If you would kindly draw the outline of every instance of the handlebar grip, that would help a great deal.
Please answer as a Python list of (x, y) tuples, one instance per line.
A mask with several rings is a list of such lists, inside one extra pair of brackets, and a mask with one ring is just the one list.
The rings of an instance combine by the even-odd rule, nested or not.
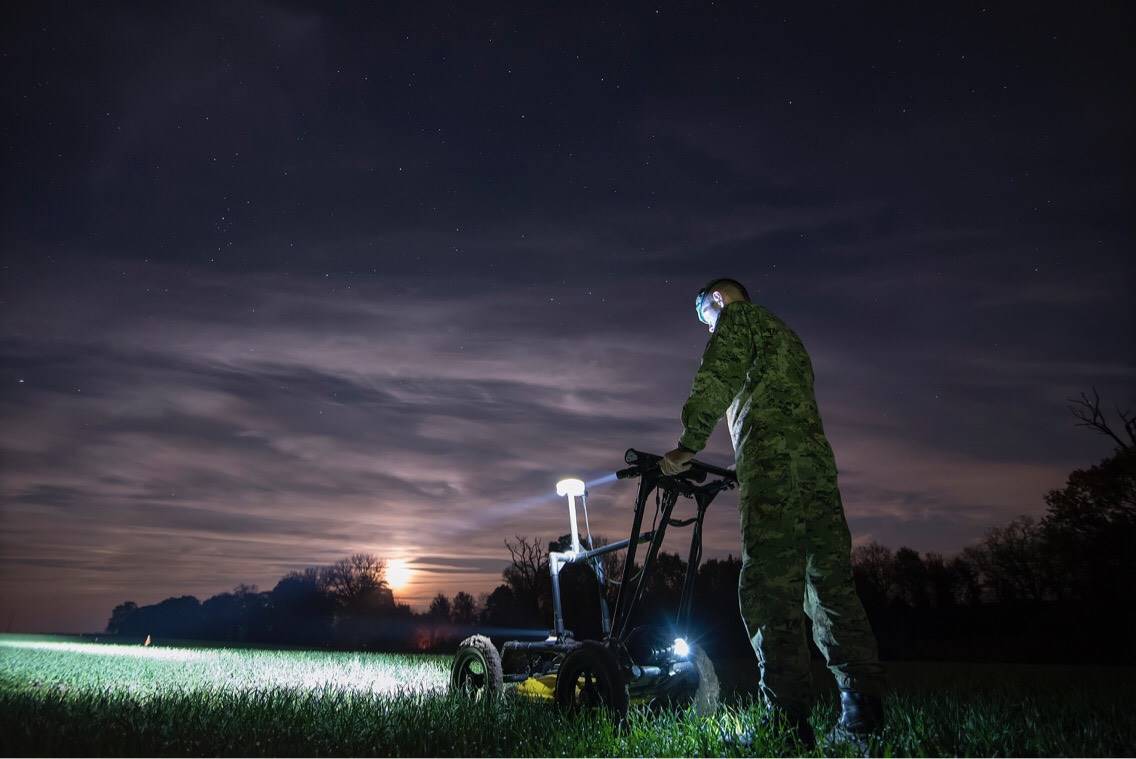
[[(662, 457), (657, 455), (641, 452), (629, 448), (625, 454), (625, 461), (634, 466), (621, 471), (631, 473), (627, 477), (635, 476), (657, 468)], [(698, 467), (692, 466), (672, 476), (700, 484), (706, 480), (707, 472)]]
[[(737, 482), (737, 476), (735, 471), (703, 463), (696, 460), (692, 460), (689, 467), (677, 476), (682, 476), (697, 482), (705, 481), (707, 475), (711, 475), (725, 479), (732, 482)], [(657, 465), (663, 456), (642, 452), (635, 449), (628, 449), (625, 453), (625, 462), (643, 469), (650, 469)]]

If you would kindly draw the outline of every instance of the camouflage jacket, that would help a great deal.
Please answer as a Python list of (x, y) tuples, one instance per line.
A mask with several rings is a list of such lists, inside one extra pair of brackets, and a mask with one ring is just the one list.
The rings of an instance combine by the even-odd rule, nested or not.
[(794, 451), (806, 445), (828, 448), (814, 395), (812, 364), (803, 343), (794, 331), (765, 307), (745, 301), (736, 301), (726, 305), (706, 346), (688, 398), (680, 415), (685, 430), (678, 444), (694, 452), (702, 450), (719, 419), (726, 414), (735, 451), (754, 445), (765, 451)]

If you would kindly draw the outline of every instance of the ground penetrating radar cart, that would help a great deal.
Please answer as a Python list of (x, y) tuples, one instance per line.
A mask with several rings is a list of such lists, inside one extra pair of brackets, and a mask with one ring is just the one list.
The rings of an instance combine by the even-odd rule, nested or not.
[[(548, 561), (552, 589), (553, 627), (545, 641), (504, 641), (500, 654), (488, 637), (476, 634), (462, 641), (451, 666), (451, 689), (476, 698), (493, 697), (508, 690), (519, 695), (553, 700), (568, 710), (603, 706), (622, 719), (630, 702), (692, 704), (699, 713), (710, 713), (717, 707), (718, 681), (710, 658), (689, 636), (694, 584), (702, 552), (702, 524), (709, 505), (719, 492), (737, 486), (734, 471), (693, 461), (688, 469), (674, 476), (664, 476), (659, 469), (660, 456), (629, 449), (624, 456), (628, 467), (616, 473), (617, 479), (640, 479), (629, 539), (594, 548), (589, 530), (585, 540), (578, 534), (575, 499), (582, 500), (587, 527), (586, 489), (583, 481), (571, 479), (557, 483), (557, 494), (568, 498), (570, 534), (553, 546)], [(668, 527), (693, 527), (687, 567), (677, 612), (672, 626), (628, 626), (647, 585)], [(559, 574), (566, 565), (583, 563), (590, 568), (598, 582), (602, 640), (576, 640), (564, 624)], [(606, 582), (601, 556), (627, 548), (614, 611), (609, 612), (604, 593)], [(682, 520), (671, 517), (680, 496), (694, 500), (695, 516)], [(652, 529), (641, 533), (647, 502), (653, 492), (656, 506)], [(636, 571), (637, 546), (649, 543), (641, 569)]]

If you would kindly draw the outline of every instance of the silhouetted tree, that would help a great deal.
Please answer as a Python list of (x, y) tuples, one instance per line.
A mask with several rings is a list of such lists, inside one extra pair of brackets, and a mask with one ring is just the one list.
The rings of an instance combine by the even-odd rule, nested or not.
[(510, 564), (502, 572), (503, 579), (513, 593), (515, 607), (527, 624), (540, 623), (550, 612), (551, 585), (545, 548), (539, 540), (516, 535), (515, 542), (503, 541), (510, 555)]
[(982, 591), (977, 568), (968, 560), (965, 551), (960, 555), (952, 558), (948, 566), (951, 579), (954, 596), (957, 603), (964, 606), (974, 606), (982, 601)]
[(136, 613), (138, 609), (137, 604), (133, 601), (127, 601), (113, 608), (111, 617), (108, 621), (106, 628), (106, 632), (112, 634), (129, 634), (127, 631), (130, 620)]
[(883, 608), (896, 596), (896, 585), (894, 555), (890, 549), (873, 541), (867, 544), (855, 547), (852, 552), (853, 573), (857, 589), (864, 606)]
[(1057, 594), (1064, 598), (1084, 599), (1107, 604), (1109, 600), (1130, 592), (1136, 577), (1136, 472), (1136, 421), (1117, 409), (1127, 440), (1112, 430), (1100, 408), (1099, 396), (1094, 389), (1094, 399), (1090, 401), (1085, 393), (1071, 410), (1081, 423), (1111, 438), (1118, 444), (1113, 454), (1096, 465), (1084, 470), (1076, 470), (1071, 473), (1064, 488), (1050, 491), (1046, 496), (1047, 512), (1041, 523), (1048, 558), (1055, 566), (1053, 572)]
[(923, 558), (923, 564), (925, 571), (927, 598), (929, 606), (933, 608), (942, 608), (956, 605), (955, 581), (949, 564), (941, 554), (933, 552), (927, 552)]
[(640, 623), (660, 624), (674, 619), (677, 611), (686, 571), (686, 563), (678, 554), (660, 551), (657, 555), (651, 572), (644, 590), (643, 600), (634, 620)]
[(991, 591), (995, 600), (1005, 602), (1030, 601), (1041, 601), (1050, 596), (1041, 526), (1036, 520), (1026, 515), (1013, 520), (1006, 526), (991, 529), (980, 545), (966, 552), (968, 558), (974, 562), (985, 584)]
[(385, 579), (386, 562), (370, 554), (358, 553), (341, 560), (322, 570), (320, 576), (321, 583), (326, 591), (334, 597), (341, 608), (352, 610), (363, 610), (394, 607), (394, 599)]
[(500, 585), (487, 595), (482, 607), (480, 621), (487, 626), (506, 627), (516, 626), (527, 623), (522, 617), (521, 611), (519, 610), (513, 590), (509, 585)]
[(731, 599), (737, 607), (737, 579), (742, 571), (742, 560), (734, 558), (732, 553), (726, 559), (711, 559), (702, 562), (694, 584), (696, 606), (703, 607), (703, 599), (708, 599), (704, 606), (720, 606), (719, 599)]
[(271, 639), (277, 642), (293, 644), (321, 644), (331, 641), (334, 614), (337, 607), (336, 599), (322, 586), (319, 569), (313, 567), (297, 572), (291, 572), (280, 580), (270, 593), (271, 605), (275, 612), (274, 627)]
[(354, 647), (374, 646), (377, 639), (390, 624), (390, 617), (395, 612), (396, 606), (393, 595), (385, 580), (385, 562), (370, 554), (358, 553), (322, 569), (320, 575), (322, 586), (336, 599), (338, 608), (335, 618), (335, 636), (341, 643)]
[(202, 624), (200, 634), (202, 638), (214, 640), (247, 641), (247, 625), (244, 605), (241, 598), (233, 593), (222, 593), (209, 598), (201, 604)]
[(138, 607), (134, 614), (123, 620), (120, 634), (140, 638), (152, 634), (155, 638), (178, 639), (190, 639), (198, 637), (201, 630), (201, 605), (197, 598), (192, 596), (168, 598), (156, 604)]
[(432, 600), (429, 606), (428, 615), (432, 619), (441, 622), (450, 622), (452, 608), (450, 600), (444, 593), (439, 592)]
[(477, 611), (476, 603), (472, 595), (464, 591), (460, 591), (454, 596), (451, 611), (451, 620), (457, 625), (462, 625), (466, 626), (471, 625), (476, 621)]
[(918, 552), (908, 547), (900, 547), (893, 556), (893, 575), (895, 582), (896, 600), (912, 608), (926, 608), (929, 604), (928, 583), (929, 579), (927, 570)]

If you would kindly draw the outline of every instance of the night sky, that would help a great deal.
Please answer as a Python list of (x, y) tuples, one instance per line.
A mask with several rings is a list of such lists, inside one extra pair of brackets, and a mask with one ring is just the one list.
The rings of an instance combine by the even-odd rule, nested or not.
[[(1104, 6), (927, 4), (637, 5), (353, 4), (336, 14), (317, 4), (222, 3), (30, 4), (0, 25), (4, 106), (0, 369), (0, 630), (100, 631), (115, 604), (191, 593), (202, 599), (243, 582), (270, 589), (284, 573), (363, 551), (410, 562), (415, 578), (398, 598), (420, 608), (437, 592), (488, 592), (498, 583), (509, 535), (554, 537), (567, 531), (567, 510), (552, 488), (562, 475), (597, 479), (619, 467), (626, 447), (669, 451), (682, 431), (677, 417), (708, 335), (694, 314), (693, 295), (712, 276), (734, 276), (801, 335), (812, 356), (820, 405), (854, 539), (952, 554), (1018, 514), (1042, 515), (1044, 492), (1111, 452), (1108, 439), (1075, 426), (1064, 400), (1096, 385), (1108, 409), (1136, 401), (1132, 196), (1132, 17)], [(630, 527), (631, 484), (593, 487), (593, 532), (617, 539)], [(736, 496), (718, 499), (708, 519), (707, 556), (739, 554)], [(724, 425), (701, 459), (733, 464)]]

